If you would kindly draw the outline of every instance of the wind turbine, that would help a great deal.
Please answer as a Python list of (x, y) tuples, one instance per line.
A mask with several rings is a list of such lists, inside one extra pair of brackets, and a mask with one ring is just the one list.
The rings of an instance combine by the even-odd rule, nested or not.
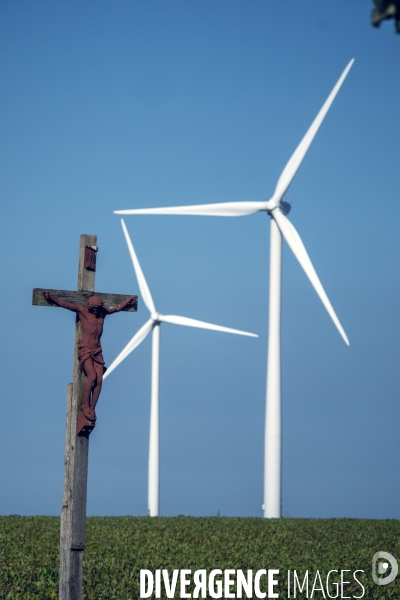
[(173, 214), (235, 217), (247, 215), (258, 212), (267, 212), (271, 218), (270, 253), (269, 320), (266, 402), (265, 447), (264, 474), (264, 497), (263, 510), (265, 518), (279, 518), (281, 514), (281, 379), (280, 356), (281, 294), (281, 260), (283, 236), (302, 267), (346, 344), (349, 345), (349, 341), (325, 292), (298, 233), (286, 216), (290, 210), (290, 205), (282, 200), (300, 166), (318, 130), (354, 62), (353, 58), (348, 64), (303, 138), (281, 173), (272, 196), (268, 201), (255, 201), (220, 203), (214, 204), (144, 209), (118, 210), (116, 214)]
[(142, 297), (145, 304), (150, 313), (150, 318), (139, 330), (108, 368), (104, 375), (104, 379), (143, 341), (152, 329), (152, 363), (151, 386), (150, 432), (149, 449), (148, 500), (148, 510), (149, 516), (158, 516), (159, 508), (159, 365), (160, 343), (160, 326), (162, 322), (185, 326), (224, 332), (253, 337), (258, 337), (258, 335), (235, 329), (225, 327), (181, 316), (171, 315), (162, 315), (156, 311), (155, 305), (137, 257), (131, 240), (123, 219), (120, 220), (133, 264)]

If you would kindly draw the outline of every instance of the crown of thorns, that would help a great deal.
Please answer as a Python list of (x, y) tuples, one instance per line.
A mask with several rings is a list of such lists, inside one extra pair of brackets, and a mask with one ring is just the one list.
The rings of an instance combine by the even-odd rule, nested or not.
[(90, 307), (99, 307), (103, 305), (103, 300), (99, 297), (95, 296), (91, 296), (87, 301), (87, 306)]

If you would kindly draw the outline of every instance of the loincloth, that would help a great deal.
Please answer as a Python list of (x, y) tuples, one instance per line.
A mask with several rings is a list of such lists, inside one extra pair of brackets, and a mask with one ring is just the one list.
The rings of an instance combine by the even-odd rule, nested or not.
[(81, 365), (83, 366), (85, 361), (89, 358), (98, 363), (104, 366), (105, 362), (102, 354), (102, 350), (101, 345), (94, 349), (92, 349), (83, 344), (79, 344), (78, 349), (78, 358)]

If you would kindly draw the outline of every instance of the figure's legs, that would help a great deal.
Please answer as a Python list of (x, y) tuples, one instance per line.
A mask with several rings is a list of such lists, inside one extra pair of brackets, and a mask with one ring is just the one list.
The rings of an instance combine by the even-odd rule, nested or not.
[(92, 391), (91, 408), (93, 415), (94, 419), (96, 418), (95, 409), (101, 390), (102, 386), (102, 382), (104, 369), (104, 365), (98, 363), (94, 361), (94, 367), (96, 374), (96, 381)]
[(92, 358), (87, 358), (82, 366), (87, 378), (84, 385), (83, 394), (83, 399), (82, 410), (86, 417), (93, 420), (93, 412), (90, 403), (90, 398), (92, 390), (93, 385), (96, 384), (97, 376), (96, 370), (94, 364), (98, 364), (93, 362)]

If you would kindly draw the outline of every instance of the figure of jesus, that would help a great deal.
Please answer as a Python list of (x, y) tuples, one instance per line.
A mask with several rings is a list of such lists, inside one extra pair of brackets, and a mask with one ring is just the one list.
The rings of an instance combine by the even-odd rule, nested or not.
[(86, 375), (86, 381), (84, 385), (82, 411), (87, 418), (92, 421), (96, 420), (95, 408), (101, 391), (103, 376), (105, 369), (100, 340), (103, 330), (104, 320), (107, 315), (123, 310), (126, 306), (134, 304), (136, 298), (130, 297), (118, 305), (108, 308), (103, 305), (103, 301), (100, 297), (94, 296), (90, 297), (87, 301), (86, 306), (67, 302), (51, 293), (46, 291), (43, 294), (47, 301), (56, 305), (77, 313), (82, 327), (83, 336), (78, 348), (78, 355), (79, 361)]

